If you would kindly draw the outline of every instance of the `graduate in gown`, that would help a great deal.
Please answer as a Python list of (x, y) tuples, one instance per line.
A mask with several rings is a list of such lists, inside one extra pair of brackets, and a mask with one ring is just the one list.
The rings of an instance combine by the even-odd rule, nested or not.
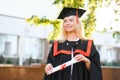
[[(58, 19), (63, 19), (63, 21), (61, 29), (61, 36), (59, 40), (54, 42), (49, 53), (46, 67), (45, 68), (45, 73), (44, 80), (102, 80), (102, 74), (100, 61), (100, 57), (98, 52), (95, 47), (93, 40), (87, 39), (84, 36), (84, 32), (82, 24), (78, 18), (79, 18), (84, 14), (86, 10), (82, 9), (79, 9), (66, 7), (63, 9), (58, 17)], [(49, 74), (52, 70), (55, 67), (73, 59), (73, 58), (77, 61), (79, 62), (74, 64), (73, 64), (70, 66), (64, 68), (64, 67), (60, 70), (51, 74)]]

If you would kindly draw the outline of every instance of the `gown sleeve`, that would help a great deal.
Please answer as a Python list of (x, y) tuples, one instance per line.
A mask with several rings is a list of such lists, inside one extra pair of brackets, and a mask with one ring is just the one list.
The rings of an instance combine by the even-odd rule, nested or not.
[(102, 80), (102, 72), (101, 68), (100, 57), (98, 52), (95, 47), (94, 43), (92, 43), (92, 46), (90, 58), (91, 63), (90, 68), (90, 80)]
[(53, 44), (49, 52), (47, 60), (47, 64), (50, 63), (52, 64), (54, 60), (53, 55)]
[[(54, 66), (54, 62), (53, 51), (53, 45), (52, 45), (48, 55), (47, 62), (47, 64), (50, 63)], [(54, 73), (50, 75), (47, 75), (45, 72), (44, 79), (45, 80), (55, 80)]]

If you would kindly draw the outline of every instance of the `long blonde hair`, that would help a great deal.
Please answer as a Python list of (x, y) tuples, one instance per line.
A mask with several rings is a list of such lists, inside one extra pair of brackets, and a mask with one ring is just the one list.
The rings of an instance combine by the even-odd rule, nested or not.
[[(81, 39), (85, 39), (84, 30), (84, 28), (80, 20), (78, 18), (78, 22), (77, 24), (76, 16), (74, 16), (74, 20), (75, 26), (74, 24), (75, 29), (75, 33), (76, 32), (78, 37)], [(61, 30), (59, 41), (62, 42), (64, 42), (67, 38), (67, 32), (64, 28), (63, 23), (62, 21)]]

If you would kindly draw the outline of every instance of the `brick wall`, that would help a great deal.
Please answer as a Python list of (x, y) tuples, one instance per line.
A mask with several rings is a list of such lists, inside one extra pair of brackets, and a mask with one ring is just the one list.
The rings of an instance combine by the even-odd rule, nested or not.
[(103, 80), (120, 80), (120, 67), (102, 67)]
[(40, 65), (42, 66), (36, 66), (38, 67), (32, 66), (34, 67), (30, 66), (32, 67), (24, 67), (26, 66), (22, 67), (23, 66), (20, 67), (16, 67), (18, 66), (14, 67), (10, 66), (11, 67), (0, 67), (0, 80), (43, 80), (44, 73), (44, 69), (45, 65)]
[[(43, 80), (44, 74), (44, 70), (45, 64), (44, 64), (40, 66), (32, 66), (26, 67), (28, 66), (24, 67), (26, 66), (14, 66), (4, 67), (6, 66), (2, 67), (1, 65), (0, 70), (0, 80)], [(120, 68), (117, 68), (113, 67), (115, 68), (107, 67), (102, 67), (103, 80), (120, 80)]]

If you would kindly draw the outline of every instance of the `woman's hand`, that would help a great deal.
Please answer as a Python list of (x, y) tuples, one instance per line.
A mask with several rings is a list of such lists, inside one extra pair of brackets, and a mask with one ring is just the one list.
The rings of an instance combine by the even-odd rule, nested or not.
[(89, 71), (90, 68), (90, 63), (91, 63), (89, 59), (83, 55), (81, 54), (77, 54), (74, 58), (76, 61), (80, 62), (81, 61), (85, 62), (86, 66)]
[(90, 62), (88, 61), (90, 60), (81, 54), (77, 54), (74, 58), (75, 58), (75, 60), (79, 61), (77, 62), (84, 61), (86, 63)]
[(46, 65), (45, 70), (46, 74), (49, 75), (53, 68), (52, 64), (50, 63)]

